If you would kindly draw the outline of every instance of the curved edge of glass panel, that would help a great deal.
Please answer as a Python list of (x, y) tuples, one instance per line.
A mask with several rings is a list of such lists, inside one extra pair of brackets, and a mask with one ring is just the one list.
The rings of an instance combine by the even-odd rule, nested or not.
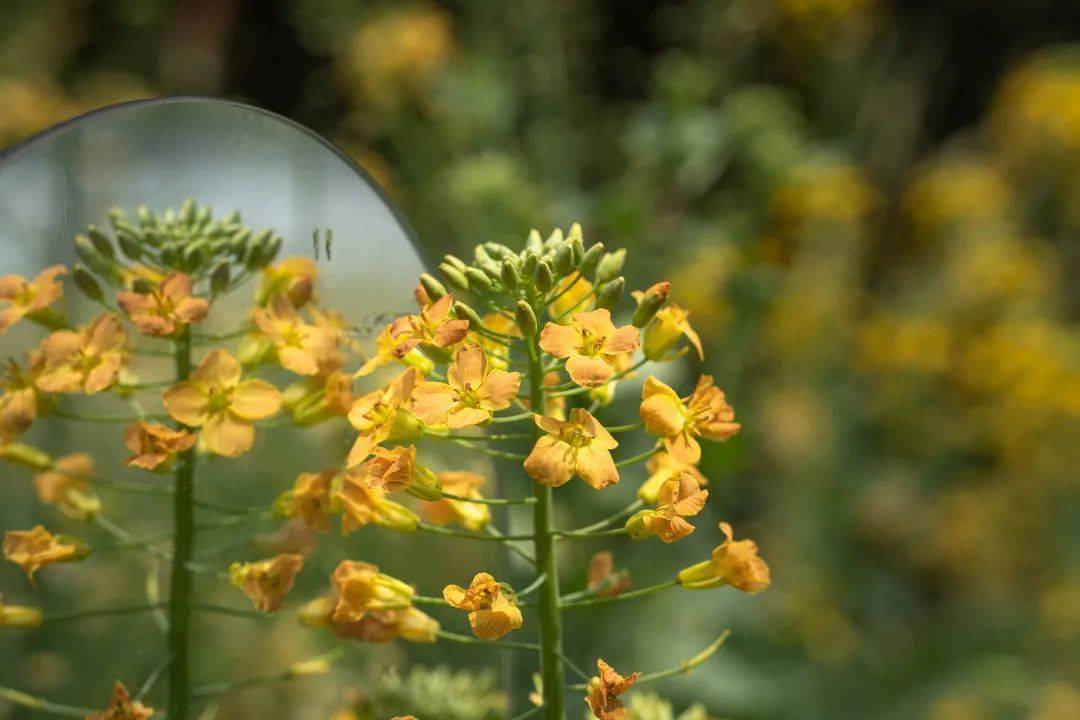
[(339, 147), (325, 137), (304, 125), (288, 117), (269, 110), (235, 100), (210, 96), (178, 95), (134, 100), (107, 105), (76, 115), (40, 131), (10, 146), (0, 149), (0, 165), (17, 158), (22, 152), (29, 151), (37, 143), (53, 135), (61, 134), (87, 119), (142, 106), (194, 103), (215, 103), (254, 113), (282, 123), (304, 134), (324, 147), (367, 183), (389, 210), (404, 231), (412, 247), (426, 265), (431, 267), (427, 250), (419, 240), (417, 234), (400, 208), (372, 176)]

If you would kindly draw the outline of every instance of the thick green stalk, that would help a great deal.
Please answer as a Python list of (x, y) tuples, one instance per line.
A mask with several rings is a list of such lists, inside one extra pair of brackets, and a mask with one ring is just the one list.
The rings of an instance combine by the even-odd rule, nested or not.
[[(559, 579), (555, 554), (554, 507), (551, 487), (535, 482), (534, 528), (537, 574), (547, 576), (537, 593), (544, 711), (546, 720), (565, 720), (564, 671), (562, 660), (562, 636), (559, 600)], [(536, 338), (530, 338), (529, 386), (531, 408), (536, 412), (542, 412), (545, 406), (544, 371), (540, 350), (536, 343)], [(532, 439), (537, 440), (541, 433), (540, 429), (534, 426)]]
[[(189, 673), (190, 627), (192, 591), (192, 572), (189, 565), (193, 556), (195, 451), (191, 449), (180, 454), (175, 473), (174, 498), (174, 545), (171, 574), (169, 608), (168, 651), (169, 655), (167, 715), (170, 720), (184, 720), (187, 716), (187, 703), (190, 684)], [(191, 370), (191, 337), (186, 327), (175, 341), (175, 366), (177, 381), (188, 380)]]

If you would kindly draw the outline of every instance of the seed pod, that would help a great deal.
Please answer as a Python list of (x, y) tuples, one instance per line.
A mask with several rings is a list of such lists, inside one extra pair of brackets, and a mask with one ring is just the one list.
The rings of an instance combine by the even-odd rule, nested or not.
[(556, 252), (554, 258), (554, 270), (556, 275), (560, 277), (564, 277), (572, 270), (575, 265), (573, 255), (573, 251), (571, 245), (567, 243), (562, 245)]
[(443, 298), (447, 293), (445, 286), (434, 277), (427, 273), (422, 273), (419, 277), (420, 282), (433, 302)]
[(72, 277), (75, 284), (83, 294), (93, 301), (101, 301), (104, 296), (102, 288), (86, 266), (79, 264), (75, 264), (72, 269)]
[(603, 243), (596, 243), (585, 252), (578, 266), (578, 269), (582, 276), (587, 276), (593, 274), (597, 267), (603, 254), (604, 248)]
[(454, 302), (454, 309), (456, 316), (460, 319), (465, 319), (469, 321), (471, 326), (476, 327), (482, 326), (483, 322), (479, 315), (471, 307), (460, 301)]
[(647, 290), (642, 297), (632, 317), (632, 324), (639, 329), (644, 328), (662, 307), (666, 304), (670, 287), (670, 282), (662, 282), (654, 285)]
[(222, 261), (213, 270), (210, 275), (210, 285), (212, 293), (216, 295), (222, 293), (228, 288), (231, 277), (230, 263)]
[(479, 269), (472, 267), (468, 267), (465, 271), (465, 275), (469, 283), (471, 289), (478, 292), (486, 292), (492, 290), (493, 284), (489, 276)]
[(550, 264), (545, 260), (540, 260), (535, 273), (535, 282), (536, 286), (541, 292), (545, 292), (551, 289), (554, 285), (554, 279)]
[(109, 238), (95, 226), (92, 225), (87, 228), (87, 235), (95, 247), (101, 255), (109, 259), (115, 258), (115, 250)]
[(599, 284), (610, 281), (619, 275), (622, 269), (625, 259), (626, 249), (624, 248), (613, 252), (604, 254), (600, 260), (596, 269), (595, 282)]
[(450, 265), (460, 272), (463, 273), (467, 265), (466, 263), (457, 257), (451, 254), (446, 254), (443, 259), (445, 263)]
[(449, 263), (445, 262), (437, 266), (449, 284), (459, 290), (468, 291), (469, 287), (469, 283), (464, 273)]
[(530, 304), (523, 300), (519, 300), (515, 309), (515, 319), (519, 329), (525, 338), (530, 338), (534, 337), (537, 331), (537, 318)]
[(519, 284), (520, 278), (514, 261), (507, 257), (503, 262), (501, 268), (501, 280), (504, 288), (511, 291), (516, 290)]
[(595, 305), (596, 309), (611, 309), (616, 306), (621, 299), (625, 288), (625, 279), (621, 276), (601, 286), (598, 290)]

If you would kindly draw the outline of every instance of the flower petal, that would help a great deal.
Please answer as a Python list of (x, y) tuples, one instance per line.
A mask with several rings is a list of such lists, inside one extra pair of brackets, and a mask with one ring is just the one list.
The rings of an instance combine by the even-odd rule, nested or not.
[(213, 453), (230, 457), (235, 457), (243, 454), (250, 450), (254, 441), (254, 428), (249, 424), (234, 419), (230, 413), (221, 413), (210, 418), (202, 428), (201, 437), (207, 449)]
[(576, 471), (587, 484), (597, 490), (618, 483), (619, 479), (618, 471), (609, 451), (591, 446), (587, 446), (578, 449)]
[(614, 369), (603, 359), (596, 357), (590, 357), (574, 354), (566, 361), (566, 369), (572, 380), (579, 385), (585, 387), (599, 387), (607, 383), (614, 373)]
[(540, 334), (539, 346), (546, 352), (557, 358), (567, 358), (576, 351), (581, 341), (581, 336), (579, 331), (573, 327), (560, 325), (548, 322)]
[(520, 373), (497, 370), (493, 370), (488, 375), (481, 389), (481, 404), (491, 410), (501, 410), (509, 407), (520, 388), (521, 382)]
[(191, 380), (198, 384), (228, 388), (235, 387), (239, 382), (241, 375), (241, 366), (238, 360), (224, 350), (218, 349), (212, 351), (204, 357), (197, 369), (191, 374)]
[(230, 409), (232, 413), (245, 420), (259, 420), (275, 414), (281, 408), (281, 394), (275, 386), (263, 380), (251, 379), (238, 384), (232, 398)]
[(462, 388), (467, 385), (476, 388), (482, 384), (487, 366), (486, 354), (481, 346), (473, 344), (469, 344), (462, 347), (456, 354), (453, 362), (447, 372), (447, 378), (452, 386)]
[(208, 412), (209, 406), (207, 395), (191, 382), (183, 382), (164, 390), (162, 398), (166, 410), (173, 419), (182, 424), (191, 427), (203, 426), (209, 418)]
[(423, 382), (412, 391), (413, 404), (412, 409), (413, 414), (426, 424), (433, 425), (442, 424), (446, 419), (447, 414), (455, 407), (455, 394), (453, 389), (445, 383), (431, 382)]
[(574, 472), (574, 454), (571, 446), (551, 436), (544, 436), (539, 439), (524, 463), (524, 469), (529, 476), (542, 484), (554, 487), (561, 486), (570, 480)]

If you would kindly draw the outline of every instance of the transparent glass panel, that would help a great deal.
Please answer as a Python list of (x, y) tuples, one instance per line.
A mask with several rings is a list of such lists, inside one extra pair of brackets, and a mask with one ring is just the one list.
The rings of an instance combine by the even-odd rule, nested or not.
[[(0, 155), (0, 272), (31, 277), (49, 265), (76, 263), (73, 237), (91, 225), (109, 229), (109, 209), (120, 208), (133, 217), (140, 205), (161, 213), (190, 197), (213, 208), (216, 217), (239, 211), (244, 225), (254, 229), (271, 228), (285, 240), (278, 258), (298, 256), (317, 260), (319, 305), (340, 312), (353, 327), (362, 356), (373, 348), (372, 333), (386, 318), (416, 308), (411, 292), (423, 263), (408, 227), (372, 181), (329, 143), (287, 120), (241, 104), (199, 99), (173, 99), (114, 106), (68, 122)], [(35, 632), (0, 630), (0, 685), (75, 707), (104, 707), (114, 679), (134, 689), (154, 676), (166, 653), (162, 608), (148, 610), (166, 599), (173, 509), (170, 495), (124, 491), (117, 483), (137, 483), (171, 489), (174, 477), (125, 467), (124, 422), (89, 422), (55, 414), (39, 418), (19, 440), (58, 456), (79, 452), (92, 454), (96, 475), (109, 483), (92, 486), (101, 499), (104, 520), (157, 550), (122, 542), (104, 526), (69, 517), (39, 501), (30, 471), (0, 462), (0, 531), (25, 530), (37, 525), (84, 539), (95, 551), (83, 562), (48, 566), (30, 583), (14, 563), (0, 563), (2, 603), (42, 607), (49, 618), (86, 610), (135, 607), (132, 613), (49, 622)], [(231, 516), (227, 508), (267, 507), (302, 473), (340, 464), (354, 434), (341, 419), (299, 430), (286, 424), (261, 423), (252, 451), (237, 459), (201, 457), (196, 472), (197, 522), (206, 526), (197, 533), (193, 555), (202, 570), (195, 575), (193, 595), (196, 604), (251, 610), (251, 602), (228, 583), (228, 562), (269, 557), (301, 539), (282, 532), (283, 521), (260, 514)], [(332, 639), (295, 624), (295, 612), (278, 621), (199, 612), (192, 619), (191, 687), (282, 672), (289, 664), (326, 650)], [(140, 412), (162, 415), (161, 387), (173, 377), (170, 343), (143, 337), (128, 329), (134, 344), (148, 353), (135, 357), (136, 381), (150, 386), (126, 400), (115, 393), (61, 395), (60, 407), (72, 413), (124, 418)], [(306, 691), (298, 689), (286, 702), (279, 691), (255, 693), (231, 701), (232, 717), (302, 717)], [(257, 283), (256, 278), (217, 303), (197, 332), (226, 334), (246, 321)], [(312, 557), (294, 592), (296, 602), (326, 593), (329, 574), (342, 552), (339, 540), (326, 558)], [(37, 347), (49, 331), (24, 320), (0, 336), (0, 358), (22, 360), (25, 351)], [(82, 296), (66, 275), (61, 306), (72, 326), (87, 322), (105, 309)], [(238, 354), (239, 335), (195, 344), (193, 362), (218, 345)], [(282, 388), (299, 379), (276, 367), (257, 371)], [(146, 699), (164, 711), (167, 682), (160, 677)], [(0, 698), (0, 717), (37, 716)], [(115, 305), (116, 288), (106, 288), (106, 302)], [(332, 248), (326, 250), (327, 229), (333, 232)], [(319, 230), (318, 253), (311, 238)]]

